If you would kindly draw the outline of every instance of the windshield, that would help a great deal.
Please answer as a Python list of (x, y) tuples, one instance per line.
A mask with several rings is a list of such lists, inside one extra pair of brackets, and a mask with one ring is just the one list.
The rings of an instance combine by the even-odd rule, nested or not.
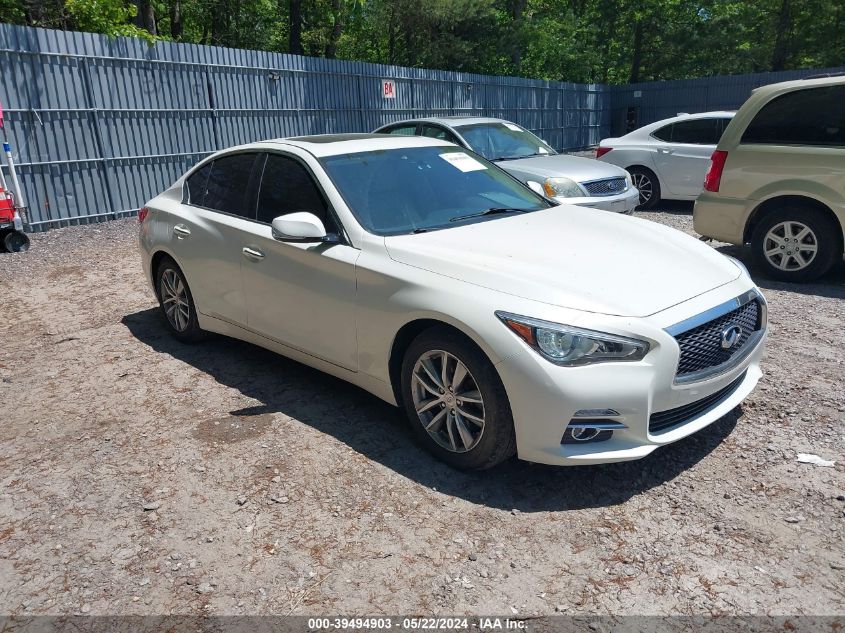
[(322, 158), (321, 163), (361, 225), (370, 232), (379, 235), (395, 235), (443, 228), (492, 219), (510, 214), (538, 210), (552, 206), (549, 202), (494, 165), (458, 147), (433, 146), (394, 149), (338, 155)]
[(512, 123), (500, 122), (491, 122), (461, 126), (455, 128), (464, 138), (472, 149), (489, 160), (505, 160), (552, 154), (557, 154), (549, 145), (530, 132)]

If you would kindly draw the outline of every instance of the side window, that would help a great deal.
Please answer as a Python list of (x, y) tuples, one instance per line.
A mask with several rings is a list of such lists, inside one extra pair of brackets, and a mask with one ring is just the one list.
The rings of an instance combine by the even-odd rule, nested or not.
[(445, 129), (439, 126), (425, 124), (422, 128), (422, 134), (423, 136), (442, 140), (456, 144), (460, 144), (456, 137), (451, 133)]
[(830, 146), (845, 146), (845, 108), (842, 104), (845, 99), (845, 86), (831, 86), (799, 90), (781, 95), (764, 106), (748, 126), (741, 139), (741, 143)]
[(672, 132), (673, 124), (669, 124), (651, 133), (651, 135), (660, 140), (666, 142), (670, 142), (672, 138)]
[(327, 205), (313, 178), (306, 168), (295, 159), (277, 154), (269, 154), (264, 169), (258, 197), (257, 220), (269, 224), (276, 217), (290, 213), (303, 211), (315, 214), (323, 223), (328, 232), (337, 232), (337, 228), (327, 209)]
[(676, 143), (707, 145), (717, 145), (721, 134), (721, 127), (718, 119), (712, 118), (704, 118), (677, 122), (673, 125), (671, 142)]
[(416, 124), (408, 124), (399, 126), (387, 130), (387, 134), (397, 135), (412, 136), (416, 135)]
[(211, 161), (187, 178), (183, 195), (183, 203), (198, 206), (205, 206), (205, 201), (207, 190), (207, 185), (212, 166)]
[(214, 161), (208, 178), (207, 191), (204, 202), (205, 207), (252, 219), (253, 215), (247, 208), (247, 189), (257, 153), (240, 153), (219, 158)]

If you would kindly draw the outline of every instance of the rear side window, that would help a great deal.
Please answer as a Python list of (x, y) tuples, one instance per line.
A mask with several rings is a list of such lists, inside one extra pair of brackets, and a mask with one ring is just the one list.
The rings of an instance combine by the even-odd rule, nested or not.
[(652, 136), (660, 140), (667, 142), (671, 142), (673, 124), (670, 124), (652, 132)]
[(386, 131), (389, 134), (395, 135), (414, 136), (417, 128), (416, 124), (408, 124), (394, 127)]
[(255, 216), (248, 210), (247, 192), (252, 168), (258, 153), (240, 153), (219, 158), (212, 163), (211, 169), (208, 179), (207, 190), (204, 201), (204, 207), (251, 219)]
[(774, 99), (762, 108), (749, 125), (742, 136), (741, 142), (751, 144), (805, 145), (818, 146), (845, 146), (845, 86), (831, 86), (799, 90), (787, 93)]
[(208, 178), (211, 171), (212, 163), (208, 163), (187, 178), (186, 183), (183, 203), (199, 206), (204, 206), (207, 189)]
[(455, 136), (445, 129), (439, 126), (433, 125), (423, 125), (422, 130), (422, 135), (426, 137), (442, 140), (456, 144), (460, 144)]
[(337, 228), (327, 212), (327, 205), (319, 189), (308, 170), (294, 158), (269, 153), (264, 169), (258, 199), (257, 221), (269, 224), (278, 216), (296, 212), (310, 212), (320, 218), (328, 232), (336, 232)]

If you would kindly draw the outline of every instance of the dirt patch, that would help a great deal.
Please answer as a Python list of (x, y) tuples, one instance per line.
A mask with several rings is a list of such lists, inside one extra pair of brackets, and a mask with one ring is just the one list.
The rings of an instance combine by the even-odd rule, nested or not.
[[(139, 265), (134, 220), (34, 234), (29, 253), (0, 255), (0, 288), (4, 297), (0, 355), (0, 612), (10, 614), (477, 614), (845, 614), (845, 392), (842, 388), (845, 335), (845, 267), (840, 267), (820, 283), (797, 286), (767, 282), (752, 269), (768, 299), (772, 332), (761, 384), (743, 405), (703, 431), (636, 462), (595, 467), (551, 468), (513, 461), (486, 473), (459, 473), (432, 459), (414, 443), (400, 412), (358, 389), (261, 349), (221, 337), (187, 347), (167, 335)], [(692, 233), (689, 204), (638, 215)], [(833, 468), (796, 463), (798, 451), (837, 461)], [(748, 262), (746, 251), (715, 243), (715, 247)]]
[(221, 443), (232, 443), (239, 442), (262, 435), (273, 424), (273, 416), (269, 414), (246, 416), (229, 415), (200, 422), (195, 432), (195, 437), (203, 441), (214, 444)]

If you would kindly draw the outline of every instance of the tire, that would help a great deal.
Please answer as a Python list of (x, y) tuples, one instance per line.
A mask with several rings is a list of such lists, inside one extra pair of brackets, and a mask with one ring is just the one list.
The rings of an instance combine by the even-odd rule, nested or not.
[(769, 212), (759, 221), (754, 229), (751, 240), (753, 256), (756, 265), (770, 278), (790, 282), (805, 282), (819, 278), (831, 269), (843, 257), (842, 228), (821, 210), (808, 204), (798, 203), (785, 204)]
[(159, 306), (163, 317), (171, 334), (180, 341), (188, 343), (199, 341), (205, 337), (205, 332), (199, 327), (196, 309), (191, 292), (184, 274), (175, 262), (170, 257), (164, 257), (156, 270), (156, 293), (159, 300)]
[(632, 167), (627, 170), (630, 174), (635, 187), (640, 191), (640, 200), (636, 210), (646, 210), (654, 208), (656, 204), (660, 201), (661, 191), (659, 181), (656, 175), (650, 170), (644, 167)]
[[(492, 467), (512, 457), (516, 452), (516, 441), (511, 410), (504, 387), (498, 374), (486, 355), (466, 337), (450, 329), (437, 327), (424, 331), (411, 343), (404, 356), (401, 375), (402, 403), (414, 433), (428, 450), (441, 460), (454, 467), (463, 470), (479, 470)], [(442, 360), (447, 358), (446, 389), (439, 393), (444, 384), (442, 377)], [(427, 404), (430, 408), (418, 414), (417, 408)], [(458, 367), (459, 361), (465, 369), (465, 375)], [(426, 423), (433, 426), (430, 433), (425, 427)], [(454, 392), (449, 391), (448, 387), (455, 387)]]
[(30, 249), (30, 240), (24, 233), (17, 231), (8, 231), (3, 238), (3, 242), (5, 249), (9, 252), (24, 252)]

